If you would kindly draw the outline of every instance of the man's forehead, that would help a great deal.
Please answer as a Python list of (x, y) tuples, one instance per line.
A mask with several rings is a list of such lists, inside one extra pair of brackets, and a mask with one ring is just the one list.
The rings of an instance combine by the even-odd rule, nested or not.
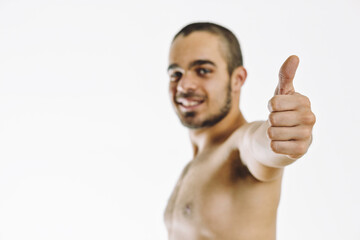
[(221, 42), (220, 37), (210, 33), (201, 31), (203, 32), (194, 32), (186, 36), (181, 35), (176, 38), (173, 42), (170, 49), (169, 58), (169, 64), (177, 64), (186, 63), (186, 65), (192, 62), (199, 60), (207, 60), (212, 62), (223, 61), (224, 59), (221, 53)]

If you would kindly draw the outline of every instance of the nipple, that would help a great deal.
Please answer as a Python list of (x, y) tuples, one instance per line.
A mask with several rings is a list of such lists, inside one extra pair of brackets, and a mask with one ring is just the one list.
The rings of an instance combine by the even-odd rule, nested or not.
[(183, 210), (183, 214), (186, 216), (191, 216), (193, 205), (192, 203), (188, 203), (184, 206)]

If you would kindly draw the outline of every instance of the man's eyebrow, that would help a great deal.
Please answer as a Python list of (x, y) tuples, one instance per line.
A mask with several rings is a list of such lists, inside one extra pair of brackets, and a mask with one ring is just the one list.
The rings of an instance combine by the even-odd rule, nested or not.
[(216, 67), (216, 64), (213, 62), (209, 60), (196, 60), (192, 62), (189, 64), (189, 69), (195, 66), (206, 64), (208, 64), (212, 65)]
[[(212, 65), (216, 67), (216, 64), (213, 62), (209, 60), (196, 60), (192, 62), (191, 62), (188, 67), (189, 69), (195, 66), (203, 65), (204, 64), (208, 64)], [(167, 70), (171, 70), (175, 68), (180, 68), (180, 66), (178, 64), (174, 63), (172, 64), (170, 64)]]
[(180, 66), (178, 64), (174, 63), (175, 64), (170, 64), (167, 70), (167, 71), (171, 70), (175, 68), (179, 68)]

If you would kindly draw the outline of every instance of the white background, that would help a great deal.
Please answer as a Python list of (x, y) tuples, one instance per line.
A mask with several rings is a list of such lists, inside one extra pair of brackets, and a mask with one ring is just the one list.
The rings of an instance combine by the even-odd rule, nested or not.
[(191, 158), (191, 150), (186, 129), (181, 126), (170, 105), (167, 90), (167, 55), (172, 37), (182, 26), (195, 21), (212, 21), (228, 27), (239, 37), (249, 77), (242, 92), (241, 107), (248, 121), (267, 119), (267, 103), (276, 88), (278, 69), (289, 54), (297, 54), (301, 60), (295, 81), (295, 89), (311, 98), (317, 121), (314, 130), (314, 142), (307, 155), (286, 169), (278, 218), (278, 240), (331, 239), (360, 240), (360, 219), (359, 132), (360, 4), (359, 0), (317, 1), (188, 1), (131, 1), (32, 0), (0, 0), (0, 240), (37, 239), (68, 239), (167, 239), (162, 216), (168, 198), (183, 167)]

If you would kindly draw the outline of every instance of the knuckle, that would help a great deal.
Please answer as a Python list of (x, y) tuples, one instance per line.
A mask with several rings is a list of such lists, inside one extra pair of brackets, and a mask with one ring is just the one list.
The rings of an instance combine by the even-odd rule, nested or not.
[(270, 111), (274, 111), (274, 99), (273, 101), (274, 98), (274, 97), (270, 99), (268, 103), (269, 112)]
[(297, 144), (295, 150), (296, 153), (298, 154), (302, 154), (306, 153), (307, 149), (307, 144), (303, 142), (301, 142)]
[(305, 134), (305, 138), (307, 138), (311, 137), (312, 133), (312, 129), (310, 128), (306, 128)]
[(276, 118), (274, 113), (270, 113), (269, 116), (269, 121), (271, 125), (275, 125), (276, 123)]
[(307, 138), (311, 136), (312, 132), (311, 128), (305, 127), (301, 129), (300, 134), (301, 138), (303, 139)]
[(316, 122), (316, 117), (314, 113), (312, 111), (311, 114), (311, 123), (313, 126)]
[(301, 98), (302, 96), (302, 100), (301, 101), (304, 106), (309, 107), (310, 107), (311, 103), (310, 105), (310, 100), (307, 96), (303, 96), (302, 94)]
[(267, 131), (267, 133), (270, 139), (273, 139), (274, 137), (274, 129), (271, 127), (269, 127)]
[(279, 98), (278, 96), (274, 96), (269, 102), (269, 106), (271, 107), (272, 111), (277, 111), (280, 107), (280, 103)]
[(287, 72), (280, 71), (278, 75), (279, 79), (283, 80), (281, 81), (286, 81), (291, 80), (291, 78)]
[(279, 153), (279, 148), (278, 144), (274, 141), (271, 141), (270, 146), (273, 152), (278, 153)]
[(308, 112), (308, 113), (303, 115), (303, 120), (305, 124), (313, 125), (315, 122), (316, 121), (315, 116), (312, 112)]

